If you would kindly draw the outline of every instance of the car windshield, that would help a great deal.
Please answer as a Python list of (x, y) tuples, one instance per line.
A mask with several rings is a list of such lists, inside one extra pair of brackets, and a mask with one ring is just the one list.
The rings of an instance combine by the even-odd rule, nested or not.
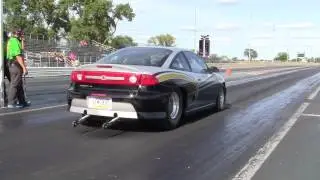
[(168, 57), (172, 52), (171, 50), (162, 48), (126, 48), (117, 51), (106, 56), (101, 59), (101, 60), (97, 61), (98, 64), (114, 64), (133, 65), (150, 66), (154, 66), (158, 67), (162, 66)]

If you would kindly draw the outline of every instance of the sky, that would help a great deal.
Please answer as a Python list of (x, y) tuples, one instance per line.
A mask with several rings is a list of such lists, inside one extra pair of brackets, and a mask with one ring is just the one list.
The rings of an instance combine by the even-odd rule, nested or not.
[(320, 1), (316, 0), (208, 0), (114, 0), (115, 3), (129, 3), (137, 15), (132, 22), (124, 21), (119, 22), (116, 35), (129, 35), (140, 45), (146, 45), (149, 37), (165, 33), (172, 34), (176, 39), (176, 46), (181, 48), (194, 49), (195, 45), (195, 29), (196, 31), (196, 44), (201, 35), (209, 35), (211, 40), (211, 54), (225, 55), (231, 57), (245, 58), (243, 54), (245, 48), (254, 48), (258, 53), (258, 59), (271, 59), (275, 57), (278, 52), (288, 52), (291, 58), (296, 58), (297, 52), (305, 52), (307, 57), (320, 57), (320, 29)]

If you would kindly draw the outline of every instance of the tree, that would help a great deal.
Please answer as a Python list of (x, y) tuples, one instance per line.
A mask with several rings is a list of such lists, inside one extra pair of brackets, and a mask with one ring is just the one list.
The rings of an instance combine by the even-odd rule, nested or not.
[(124, 46), (137, 46), (137, 43), (134, 42), (133, 38), (132, 38), (128, 36), (117, 36), (113, 38), (111, 42), (111, 46), (114, 48), (119, 49)]
[(238, 58), (237, 57), (233, 57), (232, 60), (233, 61), (238, 61)]
[(158, 46), (164, 46), (168, 47), (175, 46), (175, 44), (176, 38), (169, 34), (160, 34), (160, 35), (152, 37), (150, 37), (149, 41), (148, 39), (148, 44), (152, 44)]
[(8, 31), (13, 31), (17, 29), (22, 29), (26, 34), (41, 35), (44, 37), (58, 37), (59, 30), (70, 31), (70, 22), (66, 18), (68, 13), (67, 9), (61, 10), (58, 3), (57, 5), (54, 0), (44, 0), (40, 1), (36, 0), (4, 0), (5, 6), (4, 12), (5, 18), (5, 29)]
[(289, 60), (289, 56), (287, 52), (280, 52), (277, 54), (277, 58), (276, 56), (275, 60), (284, 62), (285, 61)]
[(116, 29), (118, 21), (126, 19), (131, 22), (135, 16), (132, 9), (129, 4), (122, 4), (114, 5), (112, 0), (40, 0), (42, 1), (34, 0), (4, 0), (5, 7), (4, 11), (5, 23), (5, 29), (8, 31), (12, 31), (18, 29), (23, 29), (26, 34), (42, 35), (52, 37), (68, 36), (76, 40), (95, 40), (99, 42), (107, 44), (111, 42), (112, 37)]
[(128, 3), (126, 4), (119, 4), (114, 6), (112, 0), (95, 0), (97, 1), (89, 0), (62, 0), (61, 4), (72, 12), (71, 14), (75, 14), (78, 15), (73, 17), (69, 14), (71, 21), (71, 29), (69, 35), (72, 39), (79, 40), (94, 40), (106, 44), (110, 44), (114, 33), (116, 31), (117, 23), (121, 20), (127, 19), (128, 21), (132, 21), (135, 16), (133, 10)]
[(258, 57), (258, 55), (257, 51), (253, 49), (247, 49), (249, 48), (245, 49), (244, 53), (244, 57), (245, 56), (249, 58), (249, 61), (252, 61), (250, 60), (254, 59)]
[(24, 1), (16, 0), (4, 0), (4, 14), (5, 20), (4, 25), (5, 23), (5, 29), (8, 31), (13, 31), (17, 29), (28, 28), (30, 28), (31, 22), (27, 17), (28, 15), (27, 8), (25, 7), (25, 3)]

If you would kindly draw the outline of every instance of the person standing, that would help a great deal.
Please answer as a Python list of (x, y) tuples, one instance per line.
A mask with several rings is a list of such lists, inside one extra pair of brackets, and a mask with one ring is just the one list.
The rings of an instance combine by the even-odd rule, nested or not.
[[(17, 32), (19, 38), (18, 39), (21, 44), (22, 54), (23, 61), (25, 59), (24, 52), (25, 45), (24, 32), (20, 30), (18, 31)], [(23, 104), (26, 105), (31, 105), (31, 101), (28, 100), (25, 93), (26, 93), (24, 88), (24, 96), (25, 94), (24, 98), (26, 103)], [(25, 86), (25, 75), (26, 75), (28, 74), (24, 74), (24, 77), (23, 86)]]
[[(6, 31), (4, 31), (3, 34), (3, 45), (4, 49), (3, 47), (4, 57), (3, 56), (4, 64), (4, 77), (7, 78), (7, 79), (10, 85), (11, 78), (10, 80), (10, 74), (8, 64), (6, 58), (7, 60), (6, 53), (6, 47), (8, 39), (8, 35)], [(8, 104), (8, 98), (6, 88), (6, 83), (4, 83), (4, 102), (6, 107)]]
[(7, 43), (7, 53), (6, 51), (7, 57), (8, 65), (10, 73), (10, 80), (11, 78), (10, 85), (8, 99), (8, 108), (22, 108), (30, 105), (30, 103), (25, 101), (25, 96), (23, 86), (22, 76), (27, 75), (28, 73), (23, 57), (23, 49), (22, 45), (21, 40), (23, 40), (23, 32), (21, 31), (17, 31), (13, 33), (12, 37), (10, 37)]

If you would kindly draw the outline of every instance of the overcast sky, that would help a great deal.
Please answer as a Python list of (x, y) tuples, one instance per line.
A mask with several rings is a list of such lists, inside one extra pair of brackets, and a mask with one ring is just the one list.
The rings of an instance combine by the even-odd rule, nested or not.
[(259, 58), (273, 58), (278, 51), (288, 51), (291, 58), (295, 57), (297, 52), (301, 52), (305, 51), (307, 56), (320, 56), (320, 23), (320, 1), (316, 0), (210, 0), (113, 0), (117, 3), (124, 3), (129, 2), (133, 8), (136, 16), (133, 22), (128, 22), (124, 21), (119, 23), (117, 34), (127, 35), (131, 36), (140, 44), (146, 44), (148, 37), (162, 33), (170, 33), (176, 37), (176, 43), (178, 47), (194, 49), (195, 11), (197, 8), (197, 42), (201, 34), (206, 34), (210, 35), (212, 41), (211, 46), (211, 53), (215, 53), (232, 57), (238, 57), (242, 58), (244, 49), (250, 46), (258, 51)]

